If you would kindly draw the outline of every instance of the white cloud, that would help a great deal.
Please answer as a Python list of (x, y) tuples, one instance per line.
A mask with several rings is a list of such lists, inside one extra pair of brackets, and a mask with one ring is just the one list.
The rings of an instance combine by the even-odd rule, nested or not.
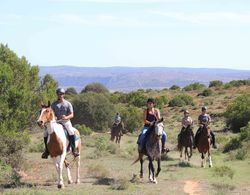
[(198, 13), (192, 13), (172, 12), (152, 11), (150, 11), (150, 13), (175, 19), (181, 21), (192, 23), (203, 24), (210, 24), (208, 23), (215, 24), (220, 23), (233, 24), (231, 23), (235, 24), (239, 23), (240, 24), (250, 24), (250, 13), (246, 13), (226, 12), (218, 12)]
[(125, 26), (151, 26), (154, 25), (142, 19), (137, 19), (133, 17), (121, 16), (117, 16), (109, 14), (105, 14), (91, 15), (86, 16), (73, 14), (61, 14), (63, 15), (59, 15), (51, 16), (50, 19), (51, 22), (64, 23), (72, 23), (80, 25), (99, 26)]
[(92, 3), (115, 3), (120, 4), (118, 3), (127, 4), (134, 4), (138, 3), (142, 4), (147, 3), (173, 3), (186, 2), (201, 1), (199, 0), (51, 0), (49, 1), (58, 2), (75, 2)]

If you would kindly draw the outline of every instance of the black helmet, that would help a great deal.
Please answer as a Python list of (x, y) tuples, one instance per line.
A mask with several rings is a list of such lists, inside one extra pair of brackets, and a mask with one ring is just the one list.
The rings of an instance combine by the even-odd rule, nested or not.
[(155, 100), (152, 98), (148, 98), (147, 103), (154, 103), (155, 105)]
[(59, 88), (56, 90), (56, 94), (61, 94), (59, 93), (64, 94), (65, 94), (65, 90), (63, 88)]
[(202, 106), (201, 110), (203, 111), (207, 110), (207, 107), (206, 106)]

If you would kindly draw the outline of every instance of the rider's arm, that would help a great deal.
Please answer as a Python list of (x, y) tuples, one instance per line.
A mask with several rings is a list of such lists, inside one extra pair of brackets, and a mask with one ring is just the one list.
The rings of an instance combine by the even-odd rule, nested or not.
[(144, 124), (146, 124), (150, 125), (152, 123), (146, 119), (147, 117), (147, 110), (144, 110), (143, 116)]
[(161, 120), (159, 119), (161, 118), (159, 109), (155, 109), (156, 113), (156, 116), (157, 120)]

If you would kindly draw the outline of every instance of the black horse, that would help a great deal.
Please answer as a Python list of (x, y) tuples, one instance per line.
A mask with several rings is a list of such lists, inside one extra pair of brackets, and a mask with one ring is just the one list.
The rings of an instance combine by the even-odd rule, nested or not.
[[(162, 119), (153, 123), (148, 130), (147, 134), (145, 138), (145, 147), (140, 150), (138, 150), (139, 155), (137, 159), (132, 163), (134, 164), (140, 160), (141, 167), (140, 172), (140, 176), (142, 179), (143, 175), (143, 161), (144, 163), (143, 157), (144, 155), (148, 157), (149, 162), (148, 166), (149, 170), (149, 178), (150, 182), (155, 183), (157, 183), (156, 177), (158, 176), (161, 170), (161, 161), (162, 143), (161, 138), (163, 133), (164, 127), (163, 122), (162, 124), (163, 119), (162, 117)], [(155, 172), (153, 161), (156, 160), (158, 165), (156, 175)]]
[(178, 140), (178, 149), (180, 152), (180, 159), (182, 159), (183, 148), (185, 148), (184, 152), (185, 156), (185, 161), (188, 157), (188, 161), (189, 161), (192, 155), (192, 149), (194, 140), (193, 139), (193, 135), (192, 130), (190, 126), (189, 126), (185, 128), (183, 127), (179, 135)]

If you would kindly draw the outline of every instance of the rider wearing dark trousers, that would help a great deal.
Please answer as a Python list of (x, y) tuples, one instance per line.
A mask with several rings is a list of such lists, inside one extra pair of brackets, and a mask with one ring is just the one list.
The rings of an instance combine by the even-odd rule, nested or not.
[[(208, 127), (211, 122), (211, 117), (206, 113), (207, 111), (207, 107), (203, 106), (201, 109), (202, 113), (200, 114), (198, 118), (200, 128), (199, 126), (199, 128), (196, 133), (195, 137), (194, 150), (197, 146), (197, 143), (199, 138), (200, 132), (204, 125)], [(213, 148), (217, 148), (215, 141), (215, 135), (212, 130), (210, 130), (210, 134), (212, 139)]]
[(181, 133), (186, 129), (189, 127), (191, 131), (191, 134), (194, 141), (194, 134), (192, 128), (193, 123), (192, 119), (189, 114), (190, 114), (188, 110), (184, 110), (184, 116), (182, 120), (182, 127), (181, 131), (178, 135), (178, 144), (180, 141)]

